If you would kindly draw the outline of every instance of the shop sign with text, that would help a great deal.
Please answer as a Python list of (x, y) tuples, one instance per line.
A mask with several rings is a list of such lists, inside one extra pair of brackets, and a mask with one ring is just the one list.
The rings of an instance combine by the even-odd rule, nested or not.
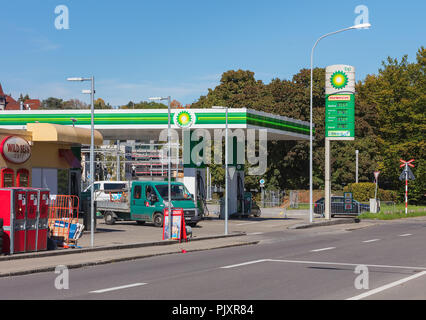
[(17, 164), (21, 164), (26, 162), (30, 158), (31, 154), (31, 148), (28, 142), (24, 139), (20, 137), (14, 136), (10, 136), (3, 139), (0, 146), (0, 151), (4, 159), (10, 162)]

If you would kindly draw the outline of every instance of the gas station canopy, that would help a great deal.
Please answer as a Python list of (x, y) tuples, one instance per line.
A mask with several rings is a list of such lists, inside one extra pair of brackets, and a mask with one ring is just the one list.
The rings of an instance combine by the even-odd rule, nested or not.
[[(94, 116), (95, 129), (100, 132), (95, 133), (95, 139), (116, 140), (158, 140), (160, 132), (168, 127), (168, 109), (126, 109), (100, 110), (96, 109)], [(39, 110), (1, 111), (0, 116), (0, 128), (9, 129), (26, 129), (30, 131), (40, 128), (37, 132), (43, 132), (41, 139), (53, 139), (55, 135), (72, 136), (80, 140), (84, 144), (90, 144), (89, 137), (86, 130), (80, 132), (78, 128), (90, 129), (91, 115), (90, 110)], [(268, 140), (309, 140), (309, 122), (298, 120), (245, 108), (228, 108), (228, 129), (266, 129)], [(213, 134), (214, 129), (224, 129), (226, 125), (226, 109), (210, 109), (171, 109), (171, 129), (191, 128), (191, 130), (198, 129), (208, 129)], [(65, 128), (54, 124), (69, 126)], [(98, 133), (102, 134), (97, 138)]]

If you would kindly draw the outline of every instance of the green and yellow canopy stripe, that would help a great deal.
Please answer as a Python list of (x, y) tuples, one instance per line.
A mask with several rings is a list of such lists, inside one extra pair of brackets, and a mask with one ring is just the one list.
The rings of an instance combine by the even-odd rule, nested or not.
[[(76, 126), (85, 126), (90, 125), (91, 121), (90, 110), (86, 112), (65, 112), (61, 110), (56, 113), (52, 112), (23, 111), (17, 112), (0, 112), (0, 127), (6, 128), (9, 126), (24, 126), (28, 123), (49, 123), (65, 125), (72, 125), (71, 118), (76, 119)], [(228, 113), (228, 124), (233, 125), (251, 125), (262, 128), (268, 129), (268, 128), (305, 135), (309, 135), (309, 125), (300, 121), (290, 119), (285, 120), (281, 117), (270, 114), (262, 115), (243, 109), (240, 111), (234, 110)], [(95, 126), (105, 126), (112, 125), (116, 126), (137, 125), (154, 125), (167, 125), (168, 121), (168, 112), (104, 112), (96, 110), (94, 116)], [(223, 125), (227, 122), (225, 112), (212, 112), (199, 109), (196, 110), (192, 109), (196, 117), (194, 124), (195, 129), (199, 125), (211, 125), (213, 129), (215, 125)], [(173, 110), (171, 117), (171, 123), (174, 124), (173, 116), (175, 112), (180, 112)]]

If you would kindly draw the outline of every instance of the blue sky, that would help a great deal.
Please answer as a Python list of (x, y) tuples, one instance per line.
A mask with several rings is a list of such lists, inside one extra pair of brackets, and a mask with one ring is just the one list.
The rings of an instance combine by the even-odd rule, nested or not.
[[(171, 96), (184, 104), (192, 103), (218, 84), (222, 73), (231, 69), (252, 70), (257, 79), (268, 83), (272, 78), (289, 79), (302, 68), (309, 68), (311, 49), (317, 38), (326, 33), (353, 25), (358, 15), (354, 10), (359, 4), (368, 7), (368, 19), (372, 26), (370, 30), (352, 30), (329, 37), (321, 41), (315, 50), (314, 65), (321, 67), (333, 64), (347, 64), (355, 66), (357, 80), (363, 80), (367, 74), (377, 73), (382, 61), (388, 56), (400, 59), (405, 53), (413, 62), (418, 48), (425, 45), (425, 24), (426, 0), (405, 1), (351, 0), (294, 1), (280, 0), (247, 1), (235, 0), (158, 0), (154, 1), (140, 0), (105, 1), (85, 0), (22, 0), (10, 1), (0, 0), (1, 15), (0, 24), (0, 81), (5, 92), (17, 97), (22, 93), (28, 93), (31, 98), (45, 99), (51, 96), (64, 99), (76, 98), (89, 103), (88, 95), (81, 94), (81, 89), (89, 89), (89, 84), (66, 82), (66, 77), (95, 75), (96, 95), (114, 106), (147, 99), (152, 96)], [(54, 11), (57, 5), (66, 5), (69, 10), (69, 30), (55, 29), (55, 20), (58, 16)]]

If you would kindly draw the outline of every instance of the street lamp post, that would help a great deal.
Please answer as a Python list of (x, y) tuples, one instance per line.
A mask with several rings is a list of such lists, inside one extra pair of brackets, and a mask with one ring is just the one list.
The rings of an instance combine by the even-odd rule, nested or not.
[(228, 148), (228, 107), (217, 106), (213, 106), (212, 109), (226, 109), (225, 112), (225, 235), (228, 235)]
[[(171, 200), (171, 98), (172, 97), (169, 96), (165, 97), (155, 97), (149, 98), (149, 100), (156, 101), (167, 100), (168, 102), (168, 152), (167, 150), (168, 158), (168, 204), (169, 226), (169, 239), (172, 239), (172, 221)], [(164, 224), (164, 219), (163, 222)]]
[[(320, 40), (328, 36), (342, 32), (355, 29), (368, 29), (371, 25), (368, 23), (363, 23), (346, 28), (323, 35), (317, 39), (311, 51), (310, 62), (311, 71), (310, 74), (310, 160), (309, 177), (310, 193), (310, 197), (309, 222), (312, 223), (313, 221), (313, 176), (312, 178), (313, 172), (313, 56), (314, 50)], [(327, 199), (324, 200), (327, 201)]]
[(91, 97), (91, 133), (90, 154), (90, 179), (89, 179), (91, 194), (91, 224), (90, 222), (91, 228), (91, 246), (94, 247), (94, 190), (93, 186), (95, 173), (94, 172), (94, 92), (95, 94), (94, 85), (94, 76), (88, 78), (79, 77), (67, 78), (68, 81), (77, 81), (81, 82), (86, 81), (91, 81), (91, 90), (83, 90), (83, 93), (90, 93)]

